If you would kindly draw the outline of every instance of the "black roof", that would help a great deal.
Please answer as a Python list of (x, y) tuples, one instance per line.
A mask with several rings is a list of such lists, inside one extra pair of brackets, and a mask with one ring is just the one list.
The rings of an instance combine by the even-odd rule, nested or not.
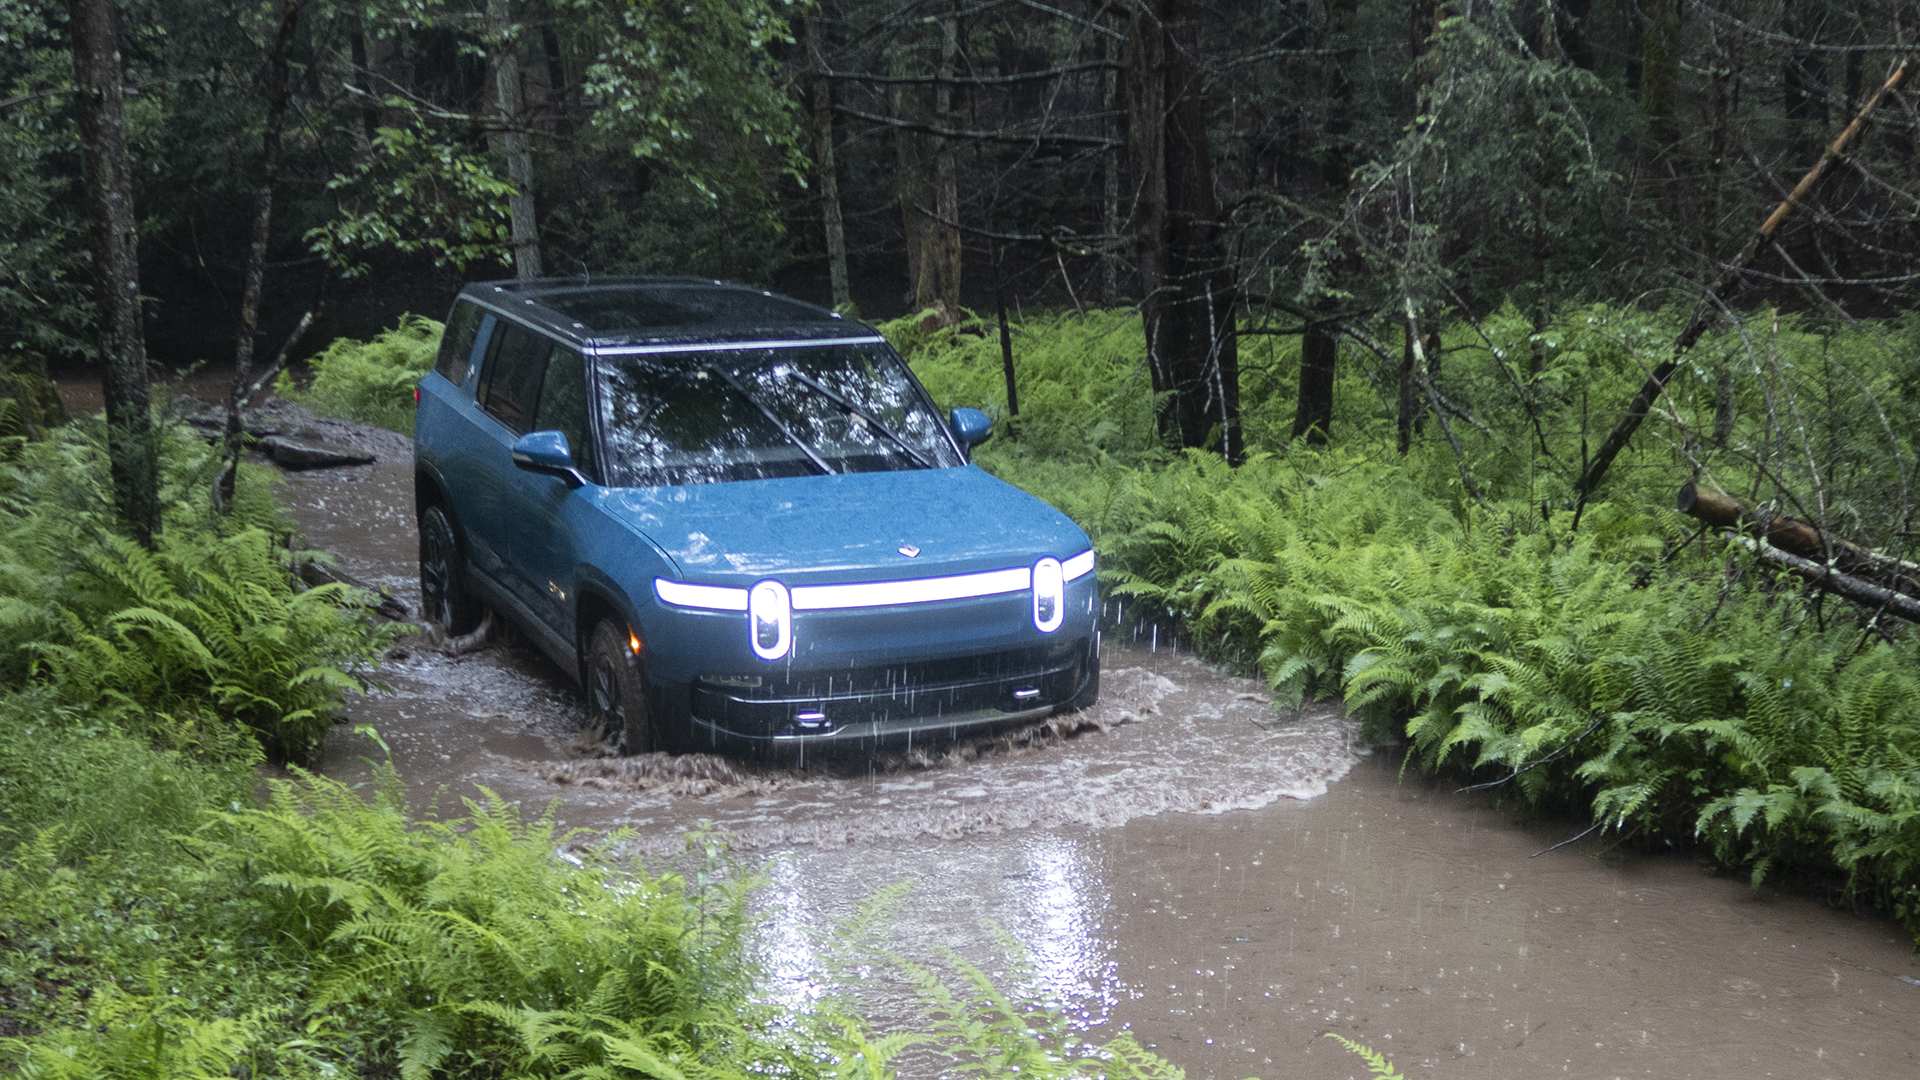
[(472, 283), (462, 289), (462, 296), (512, 312), (528, 322), (584, 344), (603, 345), (828, 337), (873, 334), (870, 327), (821, 307), (757, 289), (707, 279), (667, 277), (575, 278)]

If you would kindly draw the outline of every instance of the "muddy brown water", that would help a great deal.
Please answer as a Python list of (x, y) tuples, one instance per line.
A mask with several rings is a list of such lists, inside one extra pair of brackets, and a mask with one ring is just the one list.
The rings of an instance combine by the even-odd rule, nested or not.
[[(347, 721), (375, 726), (418, 800), (470, 794), (482, 784), (535, 813), (557, 798), (562, 825), (597, 830), (632, 827), (636, 852), (654, 861), (679, 849), (686, 829), (706, 821), (728, 830), (768, 879), (759, 902), (776, 994), (808, 995), (825, 958), (822, 942), (884, 884), (913, 883), (884, 924), (886, 941), (912, 956), (948, 949), (1059, 1005), (1097, 1041), (1125, 1029), (1197, 1078), (1366, 1076), (1365, 1063), (1320, 1036), (1330, 1030), (1381, 1050), (1408, 1076), (1920, 1077), (1920, 964), (1897, 927), (1709, 874), (1686, 860), (1610, 853), (1590, 839), (1542, 853), (1574, 829), (1520, 822), (1482, 801), (1400, 773), (1392, 754), (1360, 746), (1355, 725), (1330, 706), (1274, 718), (1260, 684), (1230, 676), (1167, 647), (1107, 640), (1103, 702), (1073, 723), (867, 764), (842, 762), (801, 772), (706, 757), (605, 759), (581, 738), (582, 702), (571, 682), (535, 651), (508, 641), (453, 659), (417, 640), (403, 645), (380, 673), (393, 692), (351, 701)], [(312, 432), (376, 451), (378, 465), (289, 476), (286, 492), (309, 538), (362, 578), (417, 599), (409, 446), (400, 436), (330, 425)], [(376, 749), (343, 725), (330, 738), (321, 771), (364, 781)], [(910, 1015), (908, 994), (878, 976), (859, 984), (861, 1004), (884, 1024)], [(1017, 967), (1001, 930), (1028, 955)]]

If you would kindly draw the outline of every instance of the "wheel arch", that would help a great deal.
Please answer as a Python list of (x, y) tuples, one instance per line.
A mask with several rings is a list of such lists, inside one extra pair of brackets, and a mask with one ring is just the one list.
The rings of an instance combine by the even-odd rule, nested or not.
[(578, 598), (575, 607), (574, 643), (581, 679), (584, 684), (584, 666), (594, 630), (601, 621), (610, 619), (624, 625), (634, 634), (639, 635), (640, 629), (622, 605), (607, 593), (604, 588), (589, 580), (578, 584)]

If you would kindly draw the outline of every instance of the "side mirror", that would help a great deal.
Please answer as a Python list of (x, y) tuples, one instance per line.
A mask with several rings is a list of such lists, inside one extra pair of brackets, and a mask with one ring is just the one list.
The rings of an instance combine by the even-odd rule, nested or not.
[(992, 420), (983, 412), (976, 409), (960, 407), (952, 410), (950, 416), (950, 427), (956, 439), (969, 450), (990, 438), (992, 434)]
[(514, 466), (526, 471), (559, 477), (567, 481), (570, 487), (578, 487), (588, 483), (587, 478), (574, 467), (569, 444), (565, 434), (557, 429), (531, 432), (519, 438), (510, 449)]

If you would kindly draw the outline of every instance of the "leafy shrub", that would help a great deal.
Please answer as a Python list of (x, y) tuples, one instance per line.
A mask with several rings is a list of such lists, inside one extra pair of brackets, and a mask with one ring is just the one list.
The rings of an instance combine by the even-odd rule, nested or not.
[[(1114, 417), (1147, 417), (1133, 439), (1034, 456), (995, 440), (976, 457), (982, 466), (1061, 507), (1093, 536), (1108, 594), (1178, 624), (1213, 655), (1262, 670), (1285, 705), (1336, 694), (1363, 713), (1377, 736), (1406, 739), (1419, 765), (1513, 792), (1532, 806), (1589, 817), (1609, 832), (1650, 844), (1697, 844), (1757, 881), (1781, 871), (1837, 875), (1845, 895), (1879, 901), (1920, 937), (1920, 667), (1913, 633), (1898, 635), (1743, 565), (1742, 552), (1693, 542), (1695, 523), (1659, 509), (1688, 471), (1753, 495), (1775, 494), (1785, 509), (1870, 537), (1898, 508), (1917, 433), (1887, 406), (1902, 395), (1900, 358), (1920, 349), (1908, 322), (1824, 334), (1764, 312), (1741, 325), (1672, 384), (1664, 406), (1696, 431), (1666, 441), (1652, 424), (1615, 469), (1607, 498), (1570, 512), (1583, 439), (1605, 431), (1588, 420), (1589, 401), (1624, 401), (1671, 341), (1673, 317), (1589, 305), (1538, 329), (1512, 309), (1448, 331), (1442, 388), (1459, 412), (1433, 417), (1405, 456), (1395, 448), (1395, 374), (1365, 352), (1343, 369), (1334, 445), (1319, 450), (1280, 441), (1293, 390), (1286, 369), (1298, 346), (1258, 342), (1243, 354), (1250, 460), (1234, 469), (1204, 450), (1169, 456), (1152, 445), (1148, 393), (1121, 375), (1138, 340), (1099, 356), (1078, 345), (1090, 330), (1070, 317), (1028, 323), (1025, 350), (1059, 386), (1034, 390), (1042, 428), (1058, 443)], [(920, 333), (907, 322), (888, 326), (935, 394), (990, 395), (999, 357), (987, 342)], [(1809, 509), (1792, 502), (1792, 480), (1805, 477), (1826, 502)]]
[(65, 701), (99, 712), (145, 714), (158, 722), (158, 730), (180, 739), (227, 718), (253, 730), (270, 759), (304, 761), (317, 751), (342, 692), (367, 689), (366, 673), (400, 630), (392, 625), (376, 627), (352, 607), (352, 591), (335, 583), (299, 591), (267, 533), (249, 528), (228, 537), (163, 532), (151, 553), (124, 537), (108, 535), (78, 554), (81, 568), (68, 579), (69, 601), (58, 608), (65, 633), (35, 645), (44, 669)]
[(576, 1067), (609, 1067), (620, 1054), (694, 1057), (724, 1047), (744, 1003), (744, 888), (739, 878), (720, 874), (706, 895), (690, 889), (680, 876), (617, 868), (601, 846), (583, 846), (581, 834), (556, 835), (551, 812), (532, 822), (489, 793), (458, 820), (411, 822), (389, 796), (369, 803), (343, 784), (305, 776), (298, 783), (276, 782), (269, 806), (218, 815), (221, 827), (202, 833), (193, 847), (214, 871), (241, 886), (256, 914), (253, 931), (312, 972), (312, 1008), (334, 1012), (349, 1029), (370, 1033), (356, 1052), (368, 1063), (387, 1062), (406, 1077), (482, 1072), (512, 1061), (515, 1075), (557, 1074)]
[(979, 450), (979, 459), (997, 469), (1028, 461), (1053, 467), (1117, 457), (1133, 461), (1156, 451), (1159, 441), (1154, 425), (1154, 400), (1144, 362), (1144, 343), (1137, 315), (1123, 311), (1092, 311), (1083, 318), (1071, 314), (1037, 317), (1015, 326), (1013, 336), (1019, 416), (1009, 416), (997, 323), (973, 318), (949, 328), (926, 332), (911, 317), (884, 324), (879, 328), (908, 358), (914, 371), (943, 409), (960, 406), (984, 409), (996, 422), (996, 436)]
[(337, 339), (309, 361), (313, 379), (302, 388), (287, 371), (275, 383), (275, 393), (307, 405), (318, 412), (383, 427), (410, 435), (414, 429), (414, 388), (433, 366), (444, 324), (423, 316), (404, 314), (396, 325), (365, 342), (346, 338)]
[[(889, 1058), (915, 1037), (872, 1038), (858, 1017), (830, 1002), (796, 1010), (764, 1002), (748, 952), (747, 878), (729, 864), (716, 838), (694, 834), (685, 872), (652, 873), (615, 862), (608, 844), (556, 833), (551, 813), (530, 821), (489, 793), (451, 820), (412, 820), (397, 801), (391, 773), (372, 801), (336, 782), (305, 775), (276, 783), (266, 807), (208, 808), (191, 834), (140, 859), (67, 865), (47, 829), (0, 866), (0, 999), (40, 1029), (0, 1045), (25, 1076), (129, 1075), (194, 1078), (243, 1064), (252, 1074), (656, 1078), (885, 1077)], [(49, 985), (78, 991), (47, 998)]]
[(60, 701), (141, 727), (168, 746), (245, 754), (230, 736), (233, 724), (255, 733), (269, 757), (302, 761), (316, 750), (342, 692), (365, 687), (370, 667), (400, 630), (372, 625), (347, 588), (298, 586), (288, 570), (290, 527), (268, 493), (266, 476), (251, 468), (243, 471), (232, 515), (214, 518), (206, 509), (206, 491), (218, 458), (205, 441), (177, 426), (163, 431), (162, 490), (165, 524), (151, 552), (112, 532), (100, 424), (93, 420), (59, 429), (54, 438), (21, 448), (0, 490), (0, 630), (10, 645), (0, 669), (16, 687), (33, 678), (51, 682)]

